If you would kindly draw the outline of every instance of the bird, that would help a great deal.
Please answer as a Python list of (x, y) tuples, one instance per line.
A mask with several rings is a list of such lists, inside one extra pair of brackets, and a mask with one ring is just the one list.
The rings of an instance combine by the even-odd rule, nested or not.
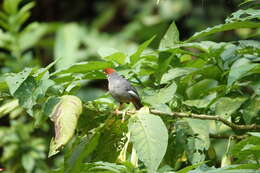
[(123, 105), (123, 103), (127, 103), (132, 102), (136, 109), (137, 110), (144, 106), (142, 105), (140, 97), (137, 91), (131, 84), (128, 80), (118, 74), (115, 69), (111, 68), (106, 68), (105, 67), (104, 72), (107, 76), (108, 82), (108, 89), (113, 98), (120, 103), (119, 110)]

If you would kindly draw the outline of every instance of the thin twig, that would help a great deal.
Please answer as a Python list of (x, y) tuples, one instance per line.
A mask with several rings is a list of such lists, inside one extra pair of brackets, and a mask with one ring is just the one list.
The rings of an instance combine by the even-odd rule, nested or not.
[[(157, 110), (151, 110), (149, 111), (153, 114), (160, 115), (165, 115), (172, 116), (178, 118), (190, 118), (197, 119), (208, 120), (212, 120), (219, 121), (226, 125), (235, 130), (260, 130), (260, 125), (255, 124), (245, 125), (239, 125), (231, 122), (218, 115), (211, 115), (199, 114), (191, 113), (177, 112), (167, 113)], [(136, 111), (127, 111), (126, 114), (132, 114), (136, 113)], [(124, 112), (120, 111), (116, 113), (118, 114), (122, 114)]]
[(246, 138), (247, 137), (249, 136), (247, 135), (231, 135), (217, 134), (209, 134), (210, 139), (211, 138), (222, 139), (229, 139), (230, 137), (234, 139), (241, 140)]

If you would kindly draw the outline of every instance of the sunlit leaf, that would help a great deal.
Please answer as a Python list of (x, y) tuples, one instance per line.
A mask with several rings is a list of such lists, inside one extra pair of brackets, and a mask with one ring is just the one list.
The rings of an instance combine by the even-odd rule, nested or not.
[(231, 14), (232, 15), (225, 20), (227, 24), (228, 23), (236, 21), (244, 21), (253, 19), (258, 18), (260, 18), (260, 13), (258, 9), (250, 9), (242, 10), (243, 9), (239, 10)]
[(187, 121), (194, 134), (198, 136), (194, 137), (192, 137), (194, 141), (193, 146), (193, 153), (189, 153), (191, 154), (188, 156), (193, 164), (201, 162), (205, 160), (205, 155), (204, 151), (208, 149), (210, 145), (209, 132), (209, 122), (204, 120), (194, 119), (187, 119)]
[(8, 75), (5, 79), (6, 82), (9, 88), (10, 93), (13, 95), (20, 86), (27, 78), (30, 74), (32, 70), (31, 68), (25, 68), (24, 70), (18, 73), (12, 73), (8, 74)]
[(17, 99), (13, 100), (12, 100), (6, 103), (1, 105), (0, 108), (0, 118), (5, 115), (10, 113), (11, 112), (15, 109), (18, 108), (19, 104)]
[(100, 48), (98, 51), (99, 55), (104, 59), (106, 60), (113, 61), (119, 64), (123, 64), (125, 63), (126, 55), (123, 53), (118, 51), (118, 50), (111, 48)]
[(140, 45), (138, 49), (134, 54), (130, 56), (130, 61), (133, 66), (138, 60), (143, 52), (155, 38), (155, 36), (152, 37), (152, 38), (146, 41), (142, 44)]
[(61, 69), (57, 71), (56, 71), (51, 75), (58, 75), (68, 73), (84, 73), (95, 70), (102, 70), (106, 68), (112, 67), (113, 66), (112, 64), (108, 62), (98, 61), (90, 61), (86, 62), (76, 63), (72, 65), (67, 68)]
[(221, 115), (225, 118), (229, 118), (229, 116), (237, 110), (246, 99), (246, 98), (239, 97), (235, 98), (225, 97), (220, 98), (217, 102), (215, 107), (215, 111), (217, 115)]
[(254, 69), (258, 64), (256, 63), (251, 63), (248, 59), (242, 58), (244, 59), (238, 59), (231, 67), (228, 78), (228, 85), (232, 85), (234, 82), (243, 77), (250, 74), (250, 70)]
[(177, 43), (179, 42), (179, 32), (177, 26), (176, 27), (175, 22), (172, 22), (172, 23), (169, 27), (162, 39), (159, 46), (159, 50), (167, 48), (171, 48), (172, 47)]
[(202, 96), (206, 93), (207, 93), (208, 90), (217, 86), (218, 85), (218, 81), (211, 79), (204, 79), (196, 83), (190, 87), (186, 90), (187, 96), (191, 99), (196, 99)]
[(166, 73), (164, 73), (163, 77), (162, 75), (161, 83), (167, 83), (167, 82), (179, 77), (181, 77), (189, 74), (197, 70), (195, 69), (197, 68), (193, 68), (185, 67), (183, 68), (175, 68), (171, 69)]
[(206, 29), (200, 32), (195, 33), (194, 35), (185, 41), (186, 42), (187, 42), (200, 38), (213, 34), (219, 32), (230, 30), (241, 28), (256, 28), (260, 27), (260, 23), (258, 22), (242, 21), (244, 22), (233, 22), (217, 25), (213, 27), (209, 28)]
[(37, 102), (37, 100), (44, 97), (46, 92), (50, 86), (54, 85), (54, 82), (51, 80), (47, 78), (49, 78), (48, 74), (47, 74), (43, 76), (43, 77), (40, 81), (36, 81), (33, 77), (29, 76), (14, 93), (14, 97), (18, 99), (21, 106), (27, 109), (27, 111), (32, 117), (33, 113), (32, 108)]
[(128, 126), (131, 136), (130, 138), (140, 160), (142, 160), (148, 169), (148, 172), (152, 173), (156, 171), (165, 154), (168, 142), (168, 134), (167, 129), (164, 124), (160, 117), (149, 113), (149, 109), (146, 107), (144, 107), (133, 116), (130, 118)]
[(154, 93), (150, 96), (146, 96), (143, 101), (152, 105), (166, 103), (172, 100), (175, 95), (176, 89), (177, 91), (177, 87), (176, 83), (173, 82), (172, 84), (167, 87), (160, 89), (159, 92)]

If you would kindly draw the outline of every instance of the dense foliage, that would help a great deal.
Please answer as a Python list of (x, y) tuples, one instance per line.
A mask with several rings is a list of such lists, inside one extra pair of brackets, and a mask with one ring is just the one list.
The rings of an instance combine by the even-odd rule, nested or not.
[[(0, 57), (1, 61), (0, 92), (0, 117), (3, 124), (0, 128), (0, 142), (1, 152), (0, 165), (8, 172), (75, 172), (107, 172), (130, 173), (134, 172), (163, 173), (177, 172), (182, 173), (218, 172), (239, 173), (260, 172), (260, 69), (260, 44), (259, 40), (260, 22), (260, 10), (254, 5), (249, 8), (236, 11), (227, 17), (224, 23), (200, 31), (185, 40), (180, 40), (178, 27), (173, 21), (163, 35), (159, 29), (158, 34), (139, 45), (128, 40), (134, 30), (139, 27), (137, 20), (130, 25), (122, 32), (110, 37), (95, 30), (75, 23), (63, 24), (26, 22), (30, 15), (30, 9), (34, 6), (34, 2), (25, 3), (20, 0), (4, 0), (0, 14)], [(132, 104), (126, 104), (123, 110), (116, 114), (114, 110), (119, 106), (103, 88), (106, 84), (103, 68), (113, 67), (135, 85), (141, 96), (144, 107), (136, 112)], [(42, 68), (37, 58), (43, 49), (50, 49), (48, 36), (55, 32), (54, 53), (55, 61)], [(224, 42), (208, 41), (210, 36), (232, 30), (245, 33), (246, 39), (237, 39)], [(108, 12), (93, 23), (93, 27), (100, 28), (104, 20), (112, 14), (114, 8), (110, 7)], [(101, 83), (102, 87), (92, 87)], [(164, 0), (157, 3), (163, 4)]]

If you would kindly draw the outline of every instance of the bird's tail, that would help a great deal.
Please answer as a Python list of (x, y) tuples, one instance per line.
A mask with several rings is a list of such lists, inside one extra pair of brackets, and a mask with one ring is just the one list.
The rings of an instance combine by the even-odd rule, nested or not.
[(143, 107), (143, 104), (142, 104), (140, 99), (134, 99), (136, 100), (132, 100), (134, 101), (132, 102), (137, 110), (138, 110)]

